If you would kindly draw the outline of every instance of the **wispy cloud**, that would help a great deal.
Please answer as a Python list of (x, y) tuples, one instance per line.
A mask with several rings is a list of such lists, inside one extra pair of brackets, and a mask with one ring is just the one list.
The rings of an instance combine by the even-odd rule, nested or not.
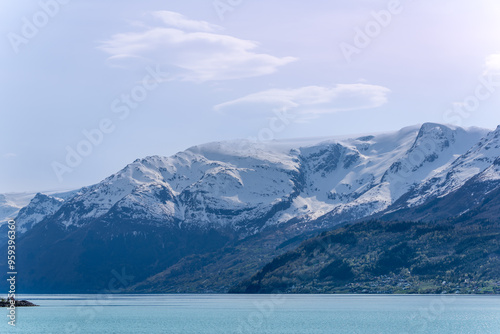
[(224, 34), (216, 33), (223, 28), (204, 21), (196, 21), (174, 12), (161, 11), (150, 13), (149, 17), (156, 19), (156, 25), (152, 26), (150, 24), (139, 32), (130, 32), (113, 35), (109, 40), (103, 42), (100, 49), (110, 54), (109, 61), (113, 64), (129, 64), (134, 61), (146, 61), (162, 65), (170, 69), (175, 68), (179, 71), (169, 71), (177, 74), (179, 79), (199, 82), (238, 79), (272, 74), (281, 66), (288, 64), (297, 59), (293, 57), (278, 57), (271, 55), (257, 52), (259, 44), (255, 41), (245, 40)]
[(17, 154), (13, 153), (7, 153), (3, 155), (3, 158), (8, 159), (14, 158), (17, 157)]
[(315, 115), (326, 113), (332, 113), (344, 111), (366, 109), (379, 107), (387, 103), (390, 90), (383, 86), (364, 84), (359, 83), (357, 84), (339, 84), (333, 87), (309, 86), (293, 89), (272, 89), (252, 94), (233, 100), (216, 105), (213, 109), (218, 110), (237, 109), (245, 105), (256, 105), (270, 111), (277, 109), (286, 109), (303, 116), (308, 117)]

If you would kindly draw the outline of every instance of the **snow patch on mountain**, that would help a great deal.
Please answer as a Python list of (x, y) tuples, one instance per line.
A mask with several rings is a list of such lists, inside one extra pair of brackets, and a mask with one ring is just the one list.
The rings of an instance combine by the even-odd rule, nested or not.
[(45, 217), (53, 214), (61, 207), (64, 200), (60, 198), (55, 197), (38, 193), (30, 202), (28, 205), (20, 210), (18, 215), (16, 218), (16, 228), (19, 233), (24, 233), (35, 225), (42, 221)]
[(137, 160), (96, 185), (83, 188), (62, 202), (58, 209), (41, 209), (33, 221), (40, 221), (45, 211), (53, 221), (65, 226), (82, 226), (97, 219), (119, 222), (126, 220), (147, 224), (174, 224), (181, 227), (226, 228), (254, 233), (267, 226), (283, 224), (292, 219), (306, 222), (325, 216), (335, 223), (361, 218), (386, 209), (404, 195), (410, 194), (407, 202), (413, 205), (448, 191), (461, 182), (488, 169), (485, 178), (498, 177), (498, 169), (489, 167), (499, 155), (498, 140), (495, 133), (488, 134), (487, 130), (474, 128), (468, 129), (431, 123), (420, 126), (407, 127), (392, 133), (347, 137), (283, 140), (261, 143), (246, 140), (221, 142), (195, 146), (169, 157), (153, 156)]
[(495, 131), (487, 133), (483, 138), (479, 139), (475, 145), (468, 149), (466, 143), (462, 142), (461, 145), (457, 145), (457, 149), (463, 149), (464, 153), (460, 155), (449, 164), (445, 164), (440, 168), (436, 168), (434, 175), (429, 175), (428, 179), (414, 190), (413, 194), (407, 201), (410, 206), (415, 206), (421, 204), (431, 197), (442, 197), (456, 190), (462, 186), (469, 180), (489, 168), (496, 160), (500, 155), (500, 126)]
[[(23, 192), (25, 193), (10, 193), (0, 194), (0, 226), (7, 224), (8, 220), (15, 219), (18, 215), (21, 209), (27, 206), (35, 197), (38, 193)], [(58, 198), (63, 199), (70, 197), (74, 195), (75, 191), (47, 191), (42, 193), (50, 196), (54, 196)]]

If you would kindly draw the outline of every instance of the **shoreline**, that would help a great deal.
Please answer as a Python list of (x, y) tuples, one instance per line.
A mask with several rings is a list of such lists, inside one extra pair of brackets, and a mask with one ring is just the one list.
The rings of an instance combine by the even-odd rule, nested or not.
[[(32, 307), (39, 306), (29, 301), (25, 300), (15, 300), (14, 306), (17, 307)], [(12, 305), (10, 301), (8, 300), (3, 300), (1, 301), (0, 302), (0, 307), (9, 307)]]

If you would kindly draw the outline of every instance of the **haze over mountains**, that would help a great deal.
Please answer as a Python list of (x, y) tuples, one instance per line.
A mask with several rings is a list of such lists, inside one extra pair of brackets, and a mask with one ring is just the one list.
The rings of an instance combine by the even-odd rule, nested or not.
[(171, 157), (155, 156), (139, 159), (97, 184), (64, 194), (38, 194), (17, 215), (19, 258), (25, 269), (18, 285), (27, 292), (95, 292), (105, 287), (113, 277), (112, 271), (126, 270), (133, 278), (124, 288), (135, 291), (188, 292), (227, 291), (242, 280), (250, 277), (268, 261), (288, 249), (307, 236), (342, 224), (372, 217), (383, 219), (416, 219), (429, 221), (467, 215), (468, 219), (479, 218), (496, 218), (500, 205), (490, 196), (500, 190), (500, 126), (494, 131), (477, 128), (466, 129), (430, 123), (408, 127), (396, 132), (355, 138), (292, 140), (257, 143), (246, 141), (218, 142), (192, 147)]
[(2, 225), (6, 223), (8, 219), (12, 219), (16, 217), (20, 209), (29, 204), (31, 200), (37, 193), (23, 193), (21, 194), (0, 194), (0, 224)]

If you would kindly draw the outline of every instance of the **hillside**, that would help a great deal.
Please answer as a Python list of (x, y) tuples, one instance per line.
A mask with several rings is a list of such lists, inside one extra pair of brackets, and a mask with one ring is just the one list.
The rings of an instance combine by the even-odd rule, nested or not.
[(230, 292), (243, 293), (407, 293), (500, 293), (500, 223), (488, 221), (461, 222), (449, 221), (440, 223), (368, 221), (347, 226), (328, 232), (323, 232), (318, 236), (305, 241), (295, 249), (275, 258), (249, 279), (233, 288)]

